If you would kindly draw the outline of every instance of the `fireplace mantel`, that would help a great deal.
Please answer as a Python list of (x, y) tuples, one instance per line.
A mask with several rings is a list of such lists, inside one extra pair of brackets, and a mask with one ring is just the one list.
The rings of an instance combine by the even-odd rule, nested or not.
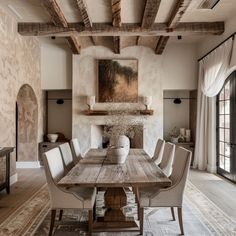
[[(115, 115), (115, 112), (119, 113), (123, 111), (116, 111), (100, 110), (85, 110), (84, 113), (85, 115), (92, 116), (99, 116), (110, 115), (110, 113), (114, 112)], [(130, 111), (130, 112), (126, 114), (129, 115), (150, 115), (150, 116), (154, 114), (154, 111), (152, 110), (133, 110), (135, 111)]]

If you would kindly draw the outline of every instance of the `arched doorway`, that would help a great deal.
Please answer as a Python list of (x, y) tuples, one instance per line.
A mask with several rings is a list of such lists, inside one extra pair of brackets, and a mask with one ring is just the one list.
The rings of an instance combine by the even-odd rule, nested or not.
[(33, 162), (38, 160), (38, 149), (37, 145), (38, 127), (38, 107), (37, 100), (35, 94), (33, 90), (29, 85), (25, 84), (20, 89), (17, 96), (16, 109), (16, 125), (17, 129), (16, 132), (17, 162)]
[(234, 71), (227, 79), (222, 89), (217, 97), (217, 158), (217, 172), (232, 181), (236, 182), (236, 71)]

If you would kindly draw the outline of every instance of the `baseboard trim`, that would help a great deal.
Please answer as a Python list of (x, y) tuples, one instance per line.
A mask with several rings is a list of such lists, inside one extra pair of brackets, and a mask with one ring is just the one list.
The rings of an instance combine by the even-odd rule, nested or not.
[(12, 185), (18, 181), (18, 175), (16, 172), (14, 175), (10, 176), (10, 185)]
[(16, 162), (16, 168), (20, 168), (18, 169), (23, 168), (40, 168), (40, 166), (41, 166), (39, 161), (29, 162), (25, 162), (21, 161), (23, 162)]

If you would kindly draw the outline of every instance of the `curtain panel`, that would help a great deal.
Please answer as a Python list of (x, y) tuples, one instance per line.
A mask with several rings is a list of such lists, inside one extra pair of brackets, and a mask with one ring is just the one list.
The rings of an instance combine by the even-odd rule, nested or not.
[(196, 139), (194, 161), (194, 168), (202, 170), (206, 170), (212, 173), (216, 173), (216, 96), (221, 90), (227, 77), (227, 73), (229, 69), (230, 62), (233, 44), (233, 39), (231, 38), (215, 50), (202, 60), (200, 61), (199, 66), (198, 94), (197, 105), (197, 116)]

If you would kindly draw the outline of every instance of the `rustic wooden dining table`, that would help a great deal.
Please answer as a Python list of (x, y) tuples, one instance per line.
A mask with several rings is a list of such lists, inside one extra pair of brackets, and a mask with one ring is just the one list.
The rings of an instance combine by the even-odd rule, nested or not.
[(127, 203), (127, 195), (124, 187), (132, 187), (137, 190), (139, 187), (152, 186), (167, 187), (171, 185), (171, 181), (151, 159), (143, 149), (130, 149), (130, 151), (126, 161), (124, 164), (112, 164), (106, 156), (106, 149), (91, 149), (81, 161), (74, 167), (71, 170), (67, 175), (60, 180), (58, 184), (61, 186), (70, 188), (76, 186), (105, 188), (106, 190), (104, 197), (106, 210), (104, 217), (96, 219), (93, 224), (93, 231), (134, 231), (138, 230), (138, 223), (133, 219), (127, 219), (123, 213), (122, 209)]

